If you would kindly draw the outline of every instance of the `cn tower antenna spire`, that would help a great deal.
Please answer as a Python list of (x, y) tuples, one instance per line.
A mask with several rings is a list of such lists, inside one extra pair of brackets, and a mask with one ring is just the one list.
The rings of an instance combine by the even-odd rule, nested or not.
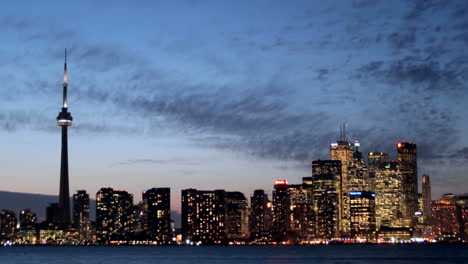
[(63, 86), (63, 108), (67, 108), (67, 88), (68, 84), (67, 67), (67, 49), (65, 49), (64, 64), (64, 69)]

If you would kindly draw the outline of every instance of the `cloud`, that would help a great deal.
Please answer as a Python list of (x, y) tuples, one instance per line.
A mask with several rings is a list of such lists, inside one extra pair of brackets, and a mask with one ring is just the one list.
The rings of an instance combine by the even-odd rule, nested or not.
[(189, 166), (194, 166), (199, 165), (199, 163), (183, 159), (184, 158), (175, 158), (173, 159), (131, 159), (124, 161), (119, 162), (118, 164), (124, 166), (138, 164), (150, 164), (165, 165), (169, 165), (174, 164), (180, 166), (180, 165)]

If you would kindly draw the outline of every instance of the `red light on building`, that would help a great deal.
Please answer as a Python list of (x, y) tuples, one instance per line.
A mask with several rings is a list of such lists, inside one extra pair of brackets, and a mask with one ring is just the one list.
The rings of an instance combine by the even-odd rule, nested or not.
[(402, 143), (397, 143), (397, 147), (400, 148), (402, 147)]
[(275, 185), (288, 185), (288, 184), (287, 180), (276, 180), (275, 183)]

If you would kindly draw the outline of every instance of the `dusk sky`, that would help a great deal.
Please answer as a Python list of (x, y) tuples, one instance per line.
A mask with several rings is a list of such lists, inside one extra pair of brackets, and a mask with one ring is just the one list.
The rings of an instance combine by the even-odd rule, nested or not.
[(141, 191), (154, 187), (171, 187), (172, 210), (180, 210), (180, 189), (191, 188), (241, 191), (248, 197), (256, 189), (265, 189), (270, 195), (275, 179), (285, 179), (293, 183), (301, 183), (302, 177), (311, 175), (311, 160), (329, 158), (329, 144), (339, 138), (340, 122), (346, 122), (348, 139), (361, 141), (362, 152), (383, 151), (396, 158), (395, 141), (411, 141), (418, 145), (419, 184), (423, 174), (430, 174), (434, 199), (444, 192), (461, 193), (468, 192), (468, 8), (468, 1), (377, 1), (367, 0), (345, 1), (213, 1), (189, 0), (185, 1), (27, 1), (4, 1), (0, 11), (0, 146), (0, 190), (32, 193), (59, 194), (60, 130), (55, 119), (61, 107), (64, 48), (68, 48), (69, 109), (75, 120), (69, 131), (70, 190), (86, 189), (94, 200), (96, 191), (104, 185), (134, 193), (135, 201), (141, 200)]

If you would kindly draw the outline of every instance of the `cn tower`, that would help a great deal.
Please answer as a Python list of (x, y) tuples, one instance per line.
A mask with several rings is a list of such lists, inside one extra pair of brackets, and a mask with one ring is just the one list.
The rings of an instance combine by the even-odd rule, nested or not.
[(67, 52), (65, 48), (64, 74), (63, 85), (63, 104), (62, 109), (59, 113), (57, 117), (57, 125), (61, 127), (62, 131), (61, 140), (61, 161), (60, 180), (59, 203), (59, 214), (57, 218), (58, 222), (62, 224), (71, 224), (70, 209), (69, 184), (68, 155), (68, 137), (67, 132), (68, 126), (72, 126), (72, 121), (73, 119), (70, 112), (68, 112), (67, 97), (67, 88), (68, 84), (67, 75)]

